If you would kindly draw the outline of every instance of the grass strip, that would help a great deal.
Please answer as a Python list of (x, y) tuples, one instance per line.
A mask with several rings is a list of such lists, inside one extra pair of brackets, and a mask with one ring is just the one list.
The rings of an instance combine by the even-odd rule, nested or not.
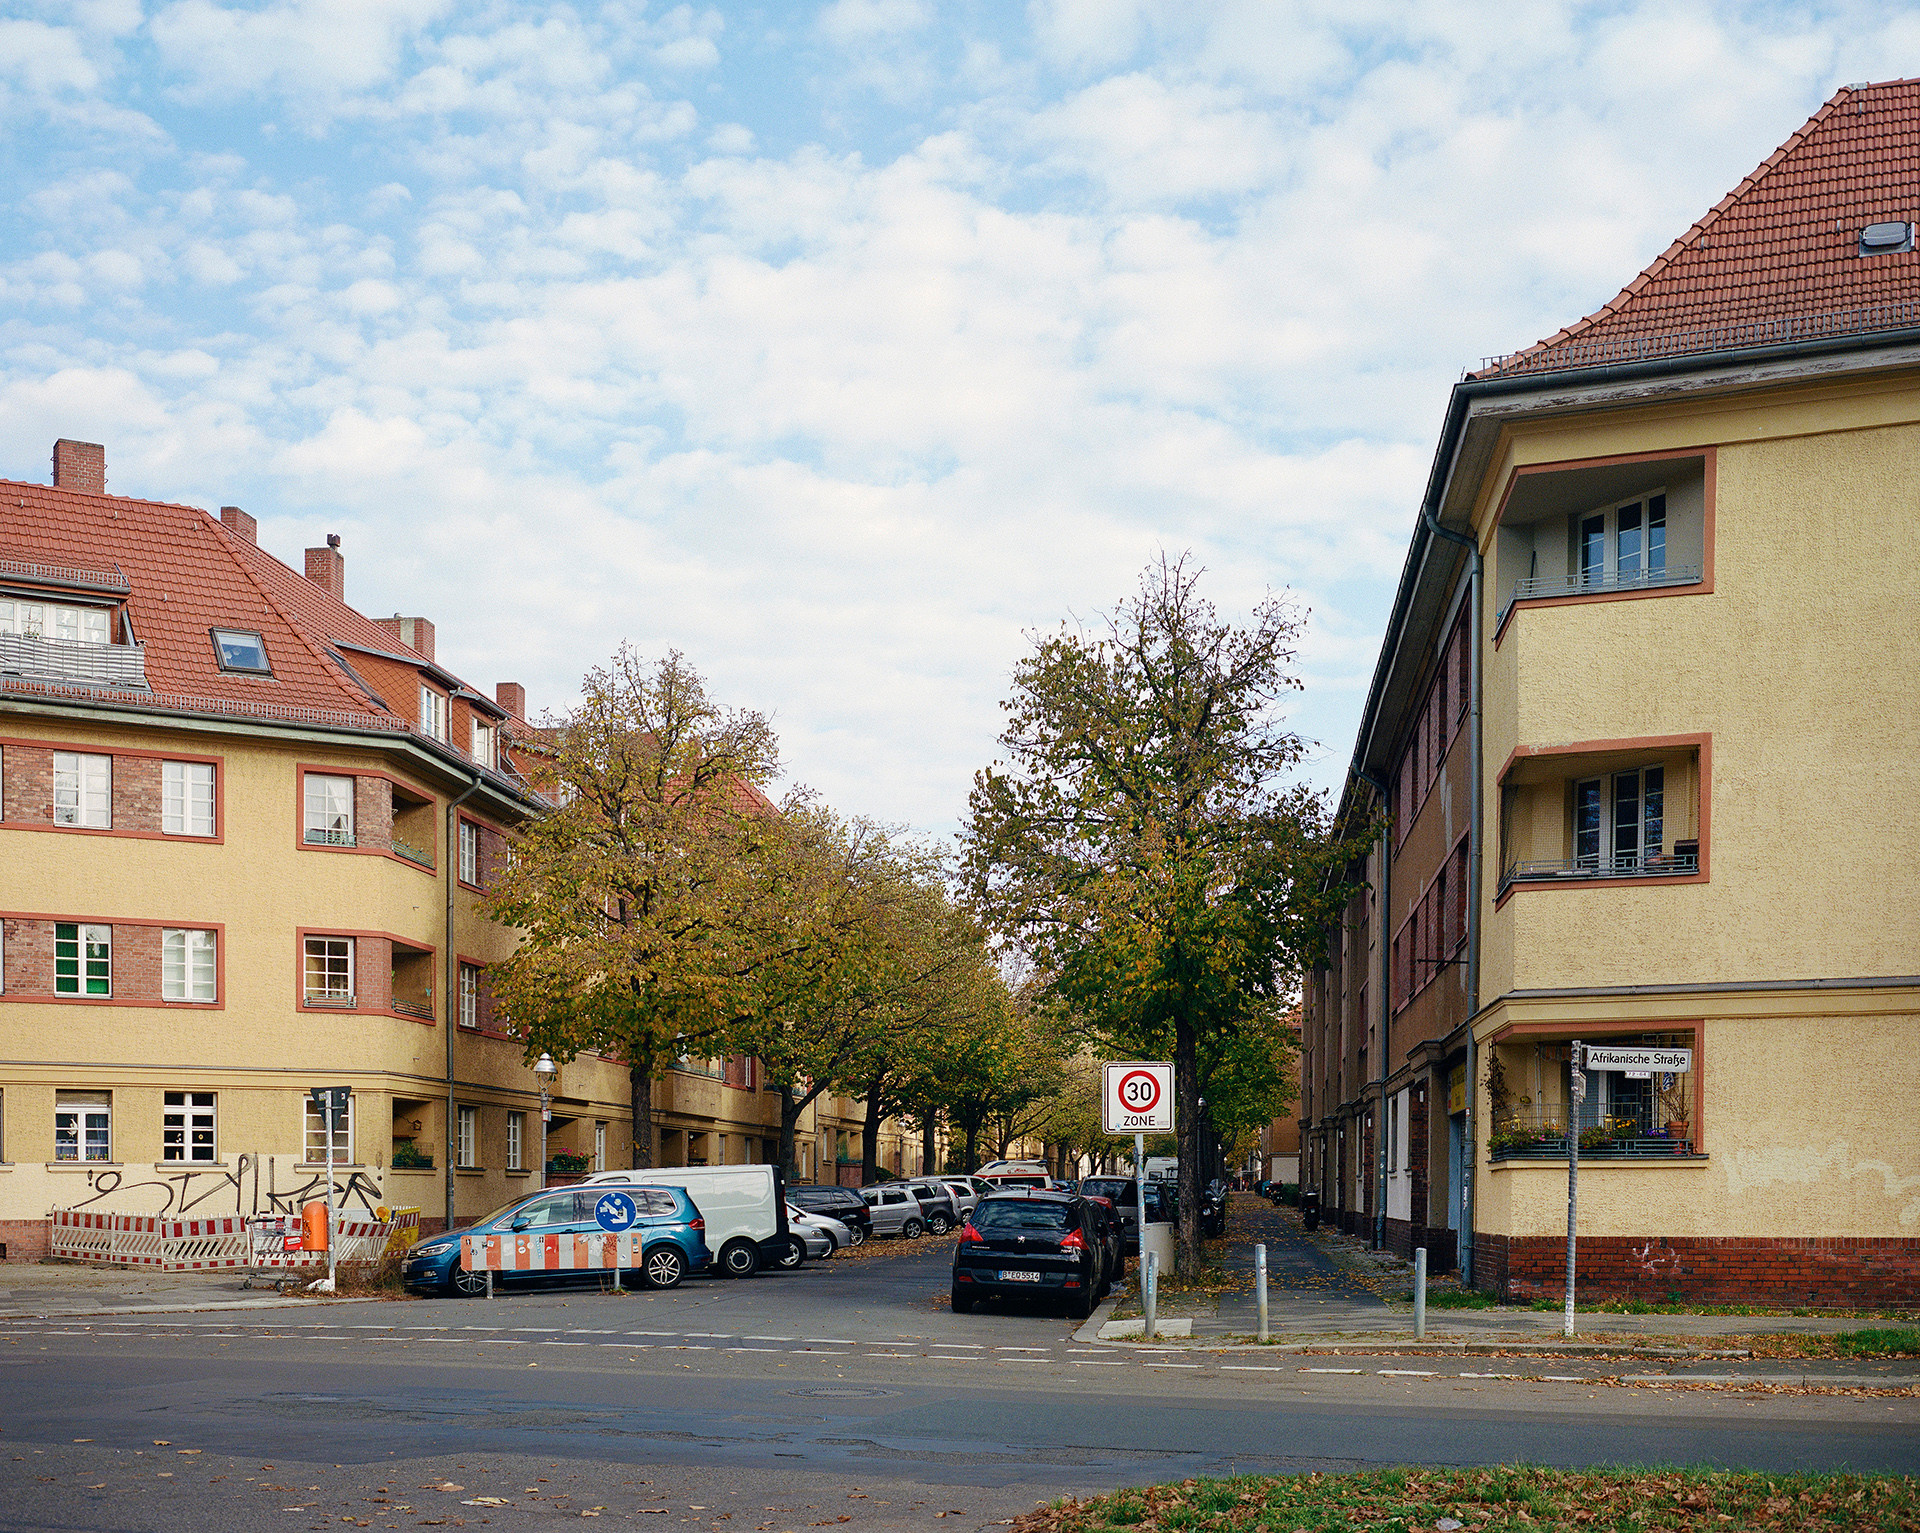
[(1909, 1533), (1920, 1528), (1920, 1482), (1910, 1477), (1840, 1474), (1779, 1474), (1664, 1469), (1560, 1470), (1520, 1465), (1468, 1470), (1404, 1469), (1355, 1474), (1195, 1479), (1050, 1504), (1013, 1522), (1014, 1533), (1155, 1533), (1205, 1529), (1209, 1533), (1323, 1533), (1366, 1528), (1372, 1533), (1408, 1533), (1436, 1528), (1443, 1533), (1541, 1533), (1545, 1529), (1577, 1529), (1592, 1533), (1654, 1533), (1658, 1530), (1873, 1530), (1877, 1533)]

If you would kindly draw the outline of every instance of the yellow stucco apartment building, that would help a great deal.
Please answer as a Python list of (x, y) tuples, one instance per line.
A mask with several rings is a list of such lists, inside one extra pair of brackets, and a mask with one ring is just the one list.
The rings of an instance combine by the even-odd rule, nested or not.
[[(527, 705), (517, 684), (483, 695), (436, 662), (433, 625), (421, 617), (367, 618), (347, 605), (339, 539), (308, 550), (299, 573), (258, 548), (253, 517), (108, 495), (103, 447), (65, 440), (55, 446), (53, 485), (0, 481), (0, 1247), (11, 1261), (45, 1255), (51, 1209), (195, 1217), (290, 1210), (325, 1187), (328, 1129), (306, 1104), (311, 1087), (350, 1087), (350, 1121), (334, 1130), (333, 1155), (349, 1209), (418, 1206), (426, 1230), (464, 1222), (539, 1184), (539, 1081), (489, 998), (486, 974), (515, 941), (476, 910), (513, 828), (541, 807), (512, 754)], [(777, 1138), (778, 1110), (748, 1060), (687, 1062), (655, 1087), (663, 1163), (761, 1161)], [(579, 1157), (591, 1170), (631, 1165), (626, 1065), (589, 1055), (563, 1064), (554, 1085), (548, 1152)], [(850, 1147), (853, 1103), (823, 1099), (803, 1122), (800, 1176), (813, 1177)], [(897, 1170), (905, 1148), (896, 1124), (882, 1138)]]
[(1589, 1071), (1581, 1134), (1579, 1270), (1583, 1292), (1777, 1303), (1912, 1303), (1920, 1299), (1920, 470), (1919, 82), (1845, 89), (1609, 304), (1544, 342), (1475, 370), (1455, 389), (1359, 737), (1344, 812), (1387, 822), (1326, 965), (1309, 979), (1303, 1108), (1308, 1182), (1348, 1228), (1440, 1251), (1476, 1284), (1516, 1296), (1556, 1292), (1564, 1277), (1571, 1045), (1627, 1051)]

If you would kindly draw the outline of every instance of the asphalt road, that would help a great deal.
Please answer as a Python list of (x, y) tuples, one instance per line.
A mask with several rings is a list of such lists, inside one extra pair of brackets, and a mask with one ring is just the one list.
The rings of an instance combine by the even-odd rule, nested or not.
[(988, 1527), (1054, 1496), (1194, 1474), (1529, 1461), (1568, 1465), (1615, 1462), (1920, 1471), (1920, 1408), (1913, 1399), (1626, 1389), (1586, 1381), (1618, 1364), (1158, 1351), (1073, 1344), (1074, 1321), (1039, 1312), (949, 1313), (946, 1249), (841, 1261), (742, 1282), (697, 1280), (672, 1293), (613, 1295), (591, 1290), (273, 1312), (0, 1325), (0, 1528), (117, 1529), (522, 1526), (584, 1516), (719, 1529)]

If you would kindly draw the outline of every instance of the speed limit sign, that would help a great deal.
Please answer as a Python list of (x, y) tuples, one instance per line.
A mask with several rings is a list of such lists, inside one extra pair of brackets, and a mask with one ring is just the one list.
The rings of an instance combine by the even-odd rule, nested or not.
[(1173, 1088), (1173, 1064), (1156, 1062), (1109, 1062), (1104, 1066), (1103, 1125), (1107, 1133), (1166, 1133), (1174, 1129)]

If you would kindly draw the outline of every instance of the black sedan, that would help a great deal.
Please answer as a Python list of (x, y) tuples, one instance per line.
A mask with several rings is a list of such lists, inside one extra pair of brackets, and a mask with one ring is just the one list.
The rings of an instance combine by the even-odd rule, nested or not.
[(859, 1245), (871, 1236), (873, 1215), (858, 1190), (830, 1184), (798, 1184), (787, 1186), (786, 1193), (788, 1201), (810, 1213), (820, 1214), (839, 1220), (848, 1226), (853, 1235), (853, 1244)]
[(1004, 1191), (983, 1200), (972, 1213), (955, 1248), (951, 1305), (955, 1313), (966, 1313), (982, 1300), (995, 1297), (1039, 1298), (1063, 1302), (1070, 1314), (1081, 1319), (1091, 1314), (1106, 1281), (1107, 1267), (1101, 1219), (1090, 1204), (1076, 1195), (1036, 1190)]

